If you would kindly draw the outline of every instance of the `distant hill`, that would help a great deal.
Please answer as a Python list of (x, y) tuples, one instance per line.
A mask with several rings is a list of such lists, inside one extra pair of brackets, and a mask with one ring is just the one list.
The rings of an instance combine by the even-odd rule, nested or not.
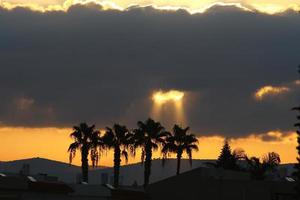
[(29, 173), (34, 175), (37, 174), (41, 173), (59, 177), (59, 180), (64, 181), (70, 183), (72, 183), (76, 181), (76, 175), (81, 173), (81, 168), (77, 166), (71, 165), (67, 163), (52, 160), (36, 157), (38, 158), (34, 158), (18, 160), (5, 162), (0, 162), (0, 172), (5, 173), (5, 172), (14, 173), (19, 173), (25, 163), (30, 165), (30, 171)]
[[(71, 165), (67, 163), (52, 160), (41, 158), (29, 158), (31, 159), (26, 159), (4, 162), (0, 162), (0, 173), (19, 173), (25, 163), (30, 165), (30, 174), (35, 175), (40, 173), (47, 174), (52, 176), (56, 176), (62, 181), (69, 183), (75, 183), (77, 179), (76, 177), (81, 174), (81, 168), (77, 166)], [(163, 168), (161, 159), (154, 159), (152, 163), (150, 183), (153, 183), (170, 177), (176, 175), (176, 159), (168, 159)], [(120, 183), (123, 185), (131, 185), (135, 182), (140, 185), (143, 183), (144, 171), (144, 166), (140, 163), (132, 164), (121, 166), (120, 173)], [(93, 184), (112, 183), (113, 179), (113, 167), (101, 167), (97, 169), (91, 169), (89, 173), (89, 183)], [(199, 167), (206, 167), (206, 162), (214, 162), (214, 160), (204, 160), (194, 159), (192, 166), (189, 165), (189, 161), (187, 159), (183, 159), (181, 163), (181, 172), (185, 172)], [(288, 175), (289, 175), (294, 171), (293, 164), (284, 164), (279, 167), (284, 168)]]
[[(162, 164), (162, 160), (158, 159), (152, 160), (150, 183), (156, 182), (161, 180), (175, 175), (176, 173), (177, 159), (168, 159), (163, 167)], [(140, 185), (143, 183), (144, 175), (144, 167), (141, 163), (132, 164), (126, 165), (121, 167), (120, 172), (120, 183), (123, 185), (131, 185), (135, 182)], [(105, 182), (112, 183), (113, 179), (113, 168), (104, 168), (106, 169), (95, 170), (90, 172), (90, 183), (100, 184), (103, 183), (103, 176), (109, 176), (105, 179), (109, 179)], [(206, 167), (205, 162), (214, 162), (214, 160), (206, 160), (194, 159), (191, 167), (187, 159), (183, 159), (181, 162), (181, 172), (189, 171), (189, 170), (200, 167)]]
[[(24, 159), (4, 162), (0, 162), (0, 173), (19, 173), (25, 163), (30, 166), (30, 174), (35, 175), (40, 173), (58, 177), (62, 181), (69, 183), (75, 183), (77, 179), (76, 177), (81, 174), (81, 169), (79, 166), (71, 165), (67, 163), (51, 160), (37, 157), (37, 158)], [(158, 181), (171, 176), (175, 175), (176, 171), (176, 159), (168, 159), (163, 168), (162, 161), (158, 159), (152, 161), (152, 167), (151, 178), (150, 182)], [(122, 166), (120, 170), (121, 183), (125, 185), (132, 185), (135, 181), (139, 184), (142, 184), (143, 178), (144, 166), (138, 163)], [(101, 167), (96, 169), (91, 169), (89, 175), (89, 180), (90, 184), (100, 184), (104, 182), (108, 183), (112, 183), (113, 177), (113, 167)], [(212, 160), (193, 160), (193, 165), (190, 167), (188, 160), (182, 159), (181, 170), (182, 172), (199, 167), (204, 165), (204, 162), (210, 161)], [(103, 175), (104, 177), (107, 180), (103, 180)]]

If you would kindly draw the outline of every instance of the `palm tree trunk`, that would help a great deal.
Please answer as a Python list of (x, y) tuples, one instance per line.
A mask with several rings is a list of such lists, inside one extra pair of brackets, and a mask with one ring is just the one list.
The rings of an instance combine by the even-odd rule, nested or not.
[(147, 143), (145, 149), (146, 156), (145, 160), (145, 164), (144, 179), (144, 188), (146, 188), (148, 186), (151, 172), (151, 168), (152, 154), (152, 150), (151, 143)]
[(183, 152), (179, 151), (177, 153), (177, 170), (176, 175), (179, 175), (180, 173), (180, 169), (181, 161), (182, 153)]
[(82, 167), (81, 165), (82, 169), (82, 181), (88, 183), (88, 150), (86, 146), (83, 146), (81, 150), (81, 159)]
[(119, 146), (115, 146), (114, 151), (114, 187), (118, 187), (119, 185), (119, 177), (120, 165), (121, 161), (120, 157), (121, 155), (121, 151)]

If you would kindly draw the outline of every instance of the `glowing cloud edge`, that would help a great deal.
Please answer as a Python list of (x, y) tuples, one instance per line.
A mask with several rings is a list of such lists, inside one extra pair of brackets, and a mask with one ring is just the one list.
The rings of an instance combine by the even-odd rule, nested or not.
[(156, 103), (164, 104), (165, 103), (169, 101), (177, 102), (182, 100), (185, 94), (184, 93), (184, 92), (177, 90), (171, 90), (167, 91), (157, 90), (159, 91), (155, 91), (152, 96), (152, 100)]
[(92, 3), (101, 7), (101, 10), (110, 10), (127, 11), (134, 7), (144, 8), (147, 7), (152, 7), (157, 10), (168, 11), (174, 11), (183, 10), (187, 11), (191, 15), (195, 14), (204, 13), (211, 8), (215, 6), (233, 6), (247, 12), (251, 12), (255, 13), (258, 12), (271, 15), (285, 12), (286, 10), (300, 11), (300, 5), (292, 4), (284, 8), (277, 6), (261, 5), (255, 4), (251, 5), (249, 4), (235, 3), (215, 2), (207, 5), (200, 8), (190, 8), (186, 6), (160, 6), (156, 4), (146, 4), (142, 5), (134, 4), (130, 4), (125, 7), (123, 7), (112, 1), (102, 0), (104, 1), (90, 0), (83, 1), (79, 0), (67, 0), (61, 5), (58, 4), (54, 5), (50, 5), (44, 6), (32, 3), (13, 3), (5, 2), (4, 0), (0, 0), (0, 8), (8, 10), (12, 10), (19, 7), (29, 9), (33, 11), (42, 12), (42, 13), (47, 12), (57, 11), (68, 12), (69, 8), (73, 6), (80, 5), (86, 5)]
[(262, 87), (257, 90), (254, 95), (254, 97), (258, 100), (262, 100), (267, 96), (274, 95), (272, 96), (276, 95), (279, 95), (290, 91), (291, 89), (287, 87), (283, 86), (279, 86), (277, 87), (269, 85)]

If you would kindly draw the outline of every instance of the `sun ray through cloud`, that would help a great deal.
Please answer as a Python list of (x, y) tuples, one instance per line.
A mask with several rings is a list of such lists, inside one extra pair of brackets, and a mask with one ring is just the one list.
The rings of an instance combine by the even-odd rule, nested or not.
[(170, 110), (174, 111), (172, 115), (174, 115), (173, 119), (176, 123), (185, 124), (185, 117), (183, 105), (183, 100), (185, 96), (185, 93), (181, 91), (176, 90), (172, 90), (166, 91), (158, 90), (160, 91), (155, 91), (152, 96), (153, 105), (152, 110), (152, 116), (156, 119), (160, 119), (166, 110), (168, 111)]

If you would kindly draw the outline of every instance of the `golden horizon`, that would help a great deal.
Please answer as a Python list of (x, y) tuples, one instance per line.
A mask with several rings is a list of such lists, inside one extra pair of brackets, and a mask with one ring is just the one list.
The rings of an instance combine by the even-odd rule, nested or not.
[[(4, 127), (0, 127), (0, 136), (3, 142), (0, 148), (0, 161), (8, 161), (29, 158), (39, 157), (68, 163), (69, 156), (67, 151), (68, 147), (72, 140), (68, 135), (73, 131), (68, 128), (36, 128)], [(297, 137), (296, 133), (292, 131), (290, 132), (271, 131), (263, 134), (252, 134), (246, 137), (235, 138), (230, 140), (231, 149), (243, 148), (248, 156), (254, 156), (261, 157), (265, 154), (272, 151), (279, 153), (281, 157), (282, 163), (292, 163), (296, 162), (297, 152), (296, 153)], [(222, 136), (198, 136), (199, 142), (199, 151), (193, 153), (193, 159), (215, 159), (218, 157), (225, 138)], [(99, 164), (101, 166), (113, 166), (113, 154), (112, 150), (107, 152), (102, 152)], [(129, 157), (129, 164), (140, 162), (140, 153), (139, 150), (135, 157)], [(80, 153), (78, 151), (73, 163), (75, 165), (80, 166)], [(157, 151), (152, 154), (154, 159), (162, 157), (161, 152)], [(272, 137), (273, 141), (267, 141), (263, 139), (265, 137)], [(175, 158), (174, 154), (171, 158)], [(124, 161), (122, 165), (126, 164)]]

